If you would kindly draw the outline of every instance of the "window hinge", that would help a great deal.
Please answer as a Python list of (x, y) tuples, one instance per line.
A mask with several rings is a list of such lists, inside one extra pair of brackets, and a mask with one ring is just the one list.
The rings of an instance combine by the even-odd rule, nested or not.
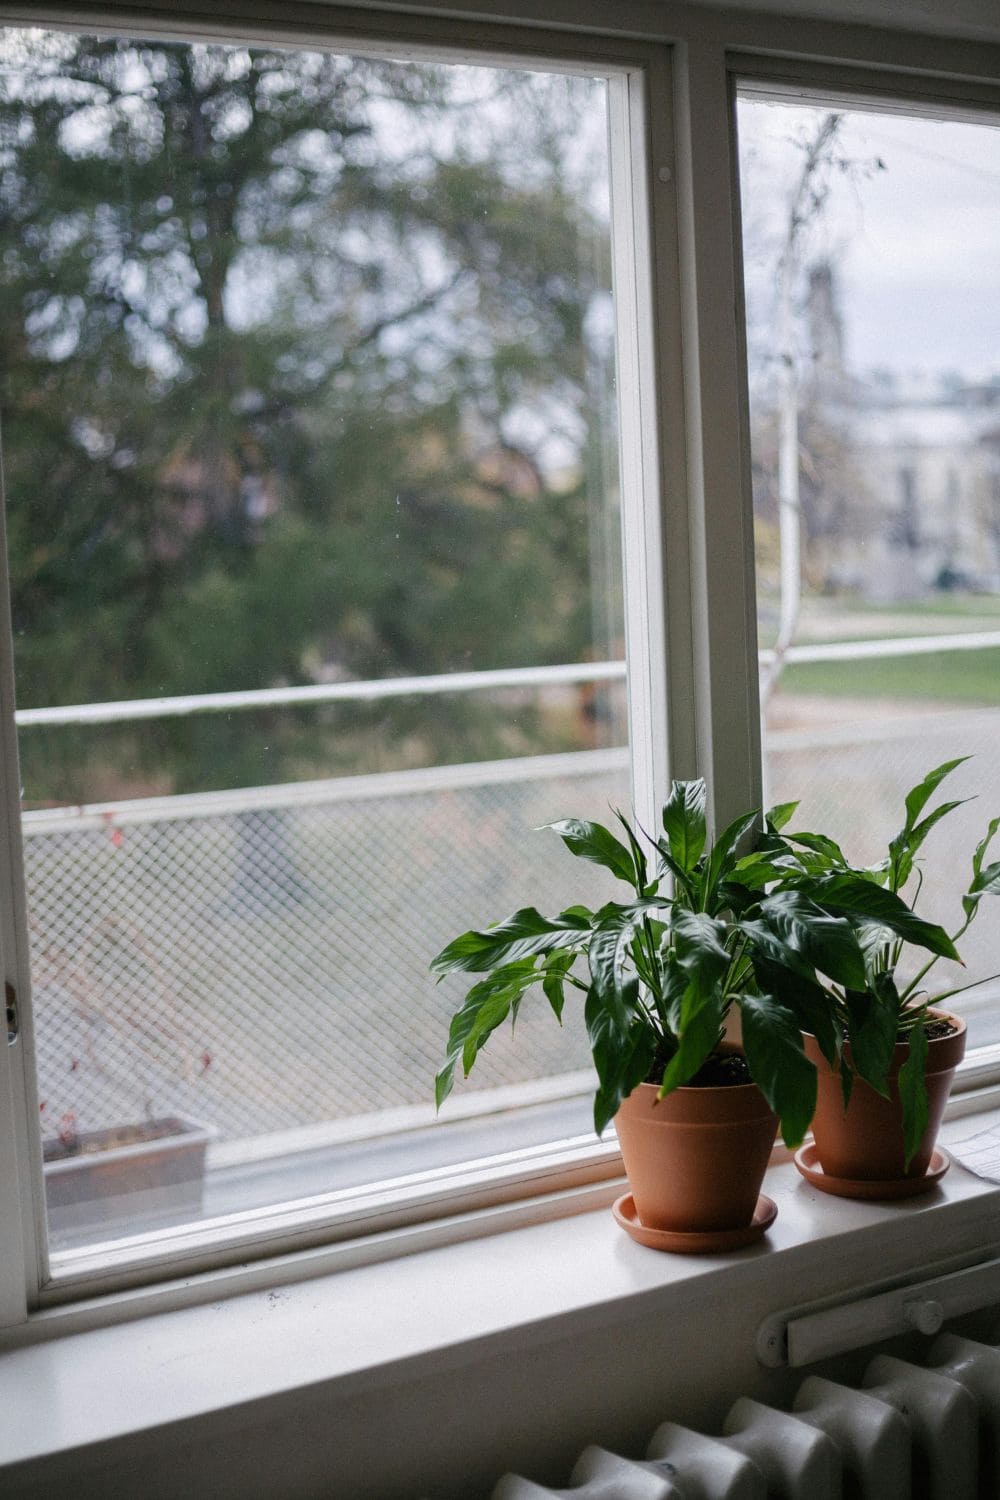
[(16, 1041), (19, 1031), (19, 1019), (16, 989), (11, 982), (5, 981), (6, 1016), (7, 1020), (8, 1044), (12, 1044)]

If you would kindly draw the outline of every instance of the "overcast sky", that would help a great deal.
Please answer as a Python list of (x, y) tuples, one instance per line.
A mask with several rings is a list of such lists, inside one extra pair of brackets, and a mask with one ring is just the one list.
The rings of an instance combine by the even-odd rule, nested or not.
[[(882, 366), (899, 373), (953, 371), (972, 381), (1000, 373), (1000, 131), (998, 127), (858, 112), (846, 114), (835, 148), (848, 167), (832, 169), (830, 192), (808, 233), (812, 256), (829, 255), (839, 274), (848, 364), (859, 372)], [(826, 110), (742, 100), (739, 107), (748, 285), (751, 315), (759, 336), (772, 320), (775, 255), (787, 220), (787, 202), (804, 160), (800, 141), (813, 136)]]

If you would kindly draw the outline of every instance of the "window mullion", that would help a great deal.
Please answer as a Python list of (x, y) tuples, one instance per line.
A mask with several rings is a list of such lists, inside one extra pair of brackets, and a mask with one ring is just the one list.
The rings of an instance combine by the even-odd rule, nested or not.
[(647, 71), (636, 71), (613, 82), (609, 96), (609, 128), (611, 161), (613, 277), (616, 312), (616, 375), (621, 452), (622, 537), (625, 590), (629, 707), (629, 737), (632, 753), (634, 803), (640, 823), (650, 827), (669, 777), (670, 754), (666, 600), (671, 596), (662, 571), (661, 457), (670, 444), (662, 442), (656, 402), (658, 353), (655, 242), (653, 231), (654, 194), (650, 180), (649, 101), (655, 93)]
[(748, 806), (759, 806), (761, 791), (760, 738), (756, 627), (753, 582), (753, 533), (748, 454), (744, 334), (732, 90), (723, 47), (713, 42), (691, 42), (677, 49), (676, 100), (679, 231), (692, 575), (694, 713), (700, 770), (709, 779), (717, 825), (723, 825)]
[(626, 580), (631, 742), (637, 813), (655, 826), (672, 778), (698, 774), (696, 721), (689, 708), (695, 695), (691, 550), (686, 496), (688, 488), (687, 440), (683, 384), (679, 376), (683, 349), (678, 241), (672, 70), (672, 48), (662, 47), (651, 53), (647, 66), (624, 79), (611, 101), (612, 194), (618, 345), (619, 420), (622, 446), (623, 550)]

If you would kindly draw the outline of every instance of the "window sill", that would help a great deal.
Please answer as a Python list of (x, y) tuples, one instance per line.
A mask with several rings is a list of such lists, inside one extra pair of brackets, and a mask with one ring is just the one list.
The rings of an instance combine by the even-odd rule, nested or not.
[[(954, 1166), (935, 1193), (897, 1205), (856, 1203), (823, 1196), (786, 1164), (772, 1167), (766, 1184), (780, 1211), (765, 1243), (732, 1257), (684, 1257), (649, 1252), (622, 1236), (605, 1207), (338, 1273), (58, 1337), (44, 1337), (71, 1325), (72, 1308), (41, 1313), (25, 1336), (43, 1340), (0, 1355), (0, 1485), (6, 1496), (86, 1496), (88, 1472), (103, 1497), (131, 1494), (141, 1472), (144, 1494), (281, 1497), (333, 1492), (311, 1488), (311, 1465), (340, 1480), (335, 1492), (412, 1496), (425, 1484), (430, 1494), (470, 1496), (476, 1463), (495, 1479), (506, 1466), (527, 1465), (544, 1440), (573, 1457), (587, 1441), (610, 1441), (608, 1418), (616, 1399), (595, 1399), (620, 1365), (655, 1357), (656, 1421), (691, 1410), (691, 1381), (706, 1360), (704, 1379), (733, 1393), (785, 1373), (761, 1371), (753, 1356), (753, 1334), (765, 1315), (832, 1295), (849, 1296), (926, 1269), (997, 1254), (999, 1189)], [(144, 1466), (171, 1452), (183, 1434), (186, 1451), (201, 1452), (199, 1476), (178, 1488), (147, 1488)], [(423, 1421), (401, 1475), (392, 1412), (416, 1412), (438, 1391), (445, 1426)], [(482, 1431), (483, 1413), (512, 1374), (525, 1407), (508, 1419), (491, 1410), (489, 1435)], [(720, 1299), (727, 1309), (725, 1338), (704, 1337), (704, 1326), (718, 1327)], [(965, 1118), (945, 1128), (944, 1140), (969, 1133)], [(671, 1371), (677, 1363), (684, 1378), (671, 1407)], [(556, 1398), (550, 1365), (556, 1351), (563, 1378)], [(303, 1412), (324, 1413), (303, 1437)], [(549, 1423), (566, 1405), (556, 1444)], [(238, 1451), (219, 1436), (240, 1433)], [(642, 1412), (627, 1419), (653, 1431)], [(708, 1414), (713, 1398), (706, 1388), (701, 1407)]]

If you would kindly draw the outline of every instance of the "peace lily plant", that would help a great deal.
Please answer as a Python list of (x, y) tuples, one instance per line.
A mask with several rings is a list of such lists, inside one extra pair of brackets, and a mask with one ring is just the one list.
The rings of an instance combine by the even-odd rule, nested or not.
[[(449, 944), (431, 963), (438, 977), (457, 970), (479, 975), (451, 1023), (446, 1061), (436, 1080), (437, 1105), (448, 1097), (459, 1061), (467, 1077), (488, 1037), (509, 1018), (514, 1021), (528, 991), (540, 989), (558, 1020), (563, 1014), (567, 990), (579, 992), (598, 1080), (593, 1119), (599, 1135), (637, 1085), (654, 1081), (661, 1099), (685, 1084), (715, 1081), (712, 1071), (728, 1014), (738, 1011), (748, 1071), (778, 1117), (786, 1144), (798, 1145), (810, 1125), (816, 1100), (816, 1071), (804, 1055), (795, 986), (805, 984), (811, 996), (825, 995), (831, 982), (850, 995), (865, 989), (866, 961), (848, 903), (844, 911), (825, 911), (800, 888), (786, 866), (788, 845), (773, 845), (786, 809), (769, 815), (770, 838), (759, 851), (744, 854), (741, 847), (759, 818), (753, 811), (738, 817), (709, 845), (704, 780), (675, 781), (662, 814), (662, 831), (654, 838), (616, 813), (625, 841), (600, 824), (572, 819), (550, 824), (572, 854), (606, 868), (629, 889), (626, 897), (595, 910), (576, 904), (550, 918), (527, 906), (489, 929), (468, 931)], [(915, 921), (898, 897), (885, 892), (880, 911), (903, 925)], [(847, 871), (843, 889), (872, 890), (871, 881)], [(768, 881), (787, 878), (787, 886), (767, 893)]]
[[(845, 1111), (850, 1101), (855, 1073), (883, 1097), (889, 1096), (888, 1076), (894, 1049), (900, 1041), (908, 1042), (907, 1057), (898, 1074), (906, 1166), (914, 1156), (929, 1121), (925, 1080), (929, 1031), (936, 1021), (929, 1012), (984, 979), (934, 992), (928, 986), (928, 975), (941, 958), (962, 962), (956, 946), (977, 916), (983, 896), (1000, 894), (1000, 862), (986, 863), (987, 851), (1000, 826), (1000, 816), (992, 819), (972, 855), (970, 881), (961, 898), (964, 919), (953, 934), (916, 916), (914, 909), (923, 887), (923, 872), (917, 857), (932, 829), (968, 799), (944, 801), (924, 812), (942, 781), (969, 757), (958, 757), (936, 767), (906, 794), (904, 824), (890, 841), (885, 856), (869, 867), (853, 867), (835, 841), (823, 834), (783, 832), (799, 804), (787, 804), (769, 813), (764, 837), (742, 877), (749, 884), (767, 884), (778, 893), (793, 894), (852, 925), (864, 960), (864, 983), (845, 982), (830, 972), (825, 980), (787, 965), (761, 969), (761, 980), (798, 1015), (804, 1028), (813, 1033), (827, 1062), (839, 1072)], [(927, 957), (910, 963), (911, 976), (900, 978), (901, 966), (910, 948), (923, 949)], [(849, 1046), (853, 1067), (844, 1053)]]

